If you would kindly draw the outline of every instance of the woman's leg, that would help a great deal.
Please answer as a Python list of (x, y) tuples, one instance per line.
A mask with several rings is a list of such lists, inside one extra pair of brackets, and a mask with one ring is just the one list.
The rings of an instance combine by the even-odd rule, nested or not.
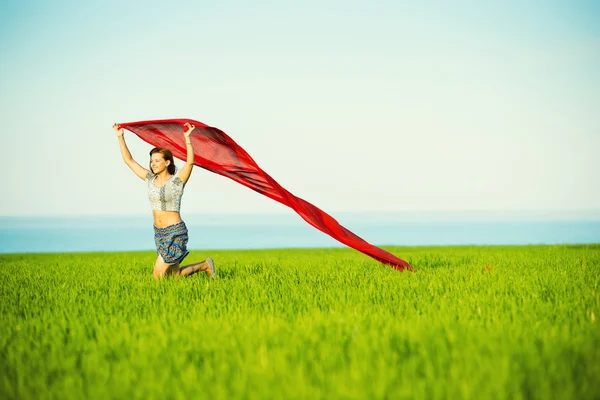
[(200, 263), (190, 264), (180, 268), (179, 267), (178, 276), (188, 276), (201, 271), (205, 272), (210, 276), (214, 278), (214, 273), (215, 269), (213, 260), (210, 257)]
[(153, 276), (154, 276), (154, 279), (159, 279), (165, 276), (172, 275), (178, 276), (179, 268), (179, 263), (173, 264), (166, 264), (160, 255), (158, 255), (155, 265)]
[(154, 274), (154, 278), (159, 279), (165, 276), (172, 275), (176, 277), (185, 277), (201, 271), (205, 272), (214, 279), (215, 277), (214, 261), (210, 257), (200, 263), (190, 264), (180, 268), (178, 263), (169, 265), (165, 263), (161, 256), (159, 254), (155, 263)]

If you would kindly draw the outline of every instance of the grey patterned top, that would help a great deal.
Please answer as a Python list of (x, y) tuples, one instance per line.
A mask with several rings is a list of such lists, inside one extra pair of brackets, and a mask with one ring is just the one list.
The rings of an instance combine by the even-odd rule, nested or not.
[(148, 172), (145, 179), (148, 186), (148, 198), (149, 198), (152, 210), (173, 211), (180, 211), (181, 200), (185, 184), (179, 177), (172, 175), (166, 183), (161, 187), (157, 187), (154, 182), (156, 176), (150, 172)]

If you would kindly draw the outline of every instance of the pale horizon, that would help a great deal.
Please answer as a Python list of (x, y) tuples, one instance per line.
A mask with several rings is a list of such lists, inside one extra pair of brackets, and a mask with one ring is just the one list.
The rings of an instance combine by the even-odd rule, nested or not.
[[(490, 209), (486, 210), (383, 210), (361, 211), (341, 211), (331, 210), (325, 211), (343, 224), (342, 218), (359, 219), (376, 219), (397, 221), (460, 220), (468, 221), (477, 220), (486, 220), (490, 221), (522, 219), (527, 220), (600, 220), (600, 209), (576, 210), (495, 210)], [(272, 217), (304, 221), (293, 209), (287, 209), (270, 212), (200, 212), (193, 213), (182, 212), (182, 216), (195, 219), (208, 218), (225, 218), (232, 221), (239, 217), (254, 220)], [(50, 219), (61, 218), (71, 218), (76, 219), (113, 217), (130, 218), (139, 218), (152, 219), (152, 212), (139, 212), (137, 213), (71, 214), (24, 214), (0, 215), (0, 219), (6, 220), (11, 219), (44, 218)]]

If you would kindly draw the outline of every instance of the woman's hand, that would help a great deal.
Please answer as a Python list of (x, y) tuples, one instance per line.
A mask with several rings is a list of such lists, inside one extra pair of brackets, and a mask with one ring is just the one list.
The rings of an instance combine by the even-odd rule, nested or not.
[(184, 126), (184, 135), (187, 140), (189, 138), (191, 133), (195, 128), (195, 126), (189, 123), (185, 123)]
[(114, 131), (115, 130), (117, 137), (122, 137), (124, 135), (124, 131), (119, 124), (115, 123), (113, 126)]

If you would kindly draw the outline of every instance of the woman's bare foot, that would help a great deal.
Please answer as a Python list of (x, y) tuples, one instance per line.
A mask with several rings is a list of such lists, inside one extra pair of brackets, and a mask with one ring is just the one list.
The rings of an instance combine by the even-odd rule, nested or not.
[(216, 268), (215, 268), (213, 259), (210, 257), (208, 257), (205, 261), (207, 267), (205, 270), (206, 273), (213, 279), (217, 278), (216, 277)]

